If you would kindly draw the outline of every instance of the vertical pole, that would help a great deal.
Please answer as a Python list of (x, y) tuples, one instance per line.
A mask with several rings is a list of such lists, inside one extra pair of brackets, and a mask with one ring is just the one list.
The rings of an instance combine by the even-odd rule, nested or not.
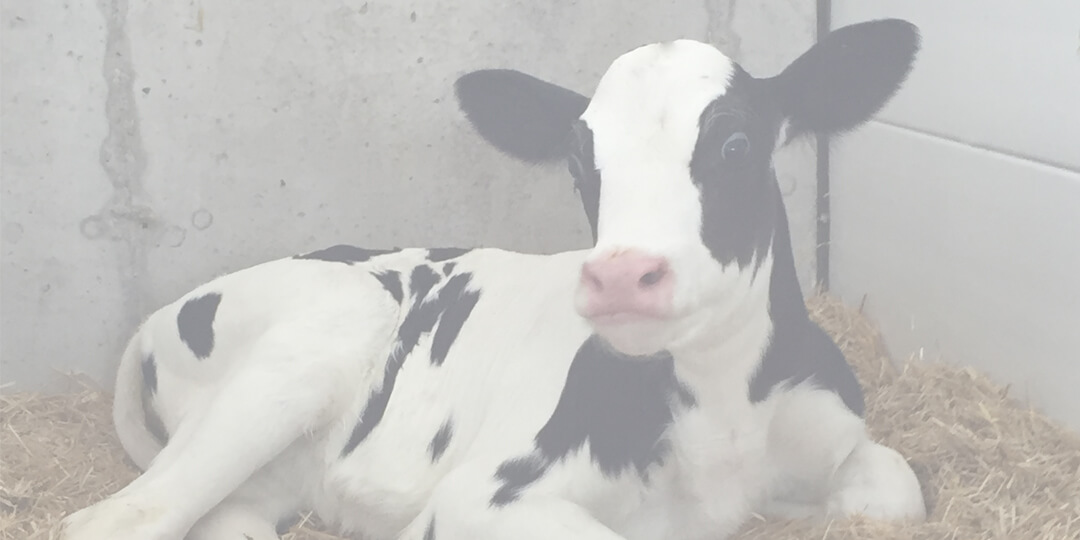
[[(830, 188), (830, 164), (829, 141), (828, 135), (817, 135), (816, 140), (816, 213), (816, 280), (820, 289), (824, 292), (829, 290), (831, 228), (830, 227), (831, 217), (829, 192)], [(831, 0), (817, 0), (816, 19), (816, 41), (821, 39), (831, 30)]]

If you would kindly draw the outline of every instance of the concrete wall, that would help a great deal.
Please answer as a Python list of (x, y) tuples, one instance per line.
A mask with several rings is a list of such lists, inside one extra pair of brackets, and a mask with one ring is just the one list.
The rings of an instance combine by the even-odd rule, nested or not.
[(831, 162), (832, 236), (831, 280), (833, 288), (852, 303), (866, 298), (867, 311), (879, 322), (893, 354), (904, 358), (914, 353), (976, 367), (1011, 385), (1013, 394), (1080, 429), (1080, 221), (1080, 1), (1048, 0), (1032, 3), (998, 0), (964, 0), (930, 3), (895, 0), (872, 2), (833, 0), (833, 27), (879, 17), (902, 17), (922, 27), (923, 53), (906, 87), (875, 123), (834, 144)]
[[(341, 242), (377, 247), (400, 245), (481, 245), (544, 252), (588, 246), (586, 223), (566, 171), (528, 168), (503, 158), (472, 134), (454, 105), (451, 84), (460, 73), (482, 67), (516, 67), (587, 93), (616, 55), (646, 42), (686, 37), (711, 40), (742, 61), (751, 72), (770, 76), (814, 41), (814, 2), (737, 3), (731, 0), (458, 2), (447, 0), (241, 0), (80, 1), (4, 0), (2, 15), (2, 307), (0, 377), (17, 388), (60, 389), (59, 369), (83, 372), (109, 385), (118, 354), (137, 323), (149, 312), (213, 276), (270, 259)], [(787, 149), (779, 162), (804, 284), (813, 276), (815, 182), (811, 145)]]

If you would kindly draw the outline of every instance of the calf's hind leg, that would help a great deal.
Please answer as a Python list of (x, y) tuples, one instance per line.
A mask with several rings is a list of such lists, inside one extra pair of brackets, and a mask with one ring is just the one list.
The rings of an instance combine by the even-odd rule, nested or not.
[(303, 439), (295, 443), (279, 457), (251, 477), (239, 488), (197, 522), (187, 534), (186, 540), (279, 540), (279, 525), (297, 516), (298, 511), (305, 501), (305, 484), (311, 479), (305, 474), (318, 470), (313, 458), (313, 447)]
[(338, 344), (321, 336), (314, 340), (296, 329), (279, 328), (264, 335), (250, 351), (253, 360), (228, 373), (213, 398), (198, 411), (186, 417), (168, 443), (143, 475), (109, 498), (67, 517), (63, 522), (60, 540), (181, 540), (193, 525), (245, 483), (254, 473), (276, 459), (306, 431), (317, 429), (328, 421), (338, 407), (337, 400), (348, 393), (339, 366), (354, 365), (367, 343)]

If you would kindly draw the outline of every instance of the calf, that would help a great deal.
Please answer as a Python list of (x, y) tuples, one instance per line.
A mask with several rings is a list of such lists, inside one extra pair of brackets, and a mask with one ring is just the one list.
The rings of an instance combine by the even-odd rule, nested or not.
[(376, 539), (719, 539), (733, 534), (752, 512), (788, 517), (864, 514), (891, 519), (923, 519), (925, 512), (919, 484), (901, 455), (867, 438), (860, 387), (837, 347), (808, 317), (796, 278), (783, 202), (770, 161), (777, 143), (808, 133), (837, 133), (863, 123), (885, 103), (906, 77), (918, 47), (917, 29), (903, 21), (885, 20), (845, 27), (824, 38), (775, 78), (755, 79), (710, 45), (684, 40), (642, 46), (614, 60), (591, 99), (515, 71), (485, 70), (467, 74), (457, 82), (458, 102), (480, 134), (503, 151), (536, 164), (567, 159), (595, 237), (594, 249), (543, 256), (488, 249), (412, 249), (380, 251), (341, 246), (248, 268), (210, 281), (150, 316), (129, 343), (119, 366), (113, 415), (122, 444), (145, 473), (115, 495), (65, 519), (62, 537), (68, 540), (273, 539), (277, 523), (307, 507), (339, 530)]

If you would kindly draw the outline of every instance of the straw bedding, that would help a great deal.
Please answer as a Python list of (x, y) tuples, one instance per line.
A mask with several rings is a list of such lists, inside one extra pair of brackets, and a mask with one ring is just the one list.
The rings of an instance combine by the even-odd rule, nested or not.
[[(747, 526), (738, 540), (874, 539), (935, 540), (951, 539), (1038, 540), (1080, 540), (1080, 438), (1007, 396), (1007, 391), (973, 370), (940, 364), (910, 361), (898, 365), (889, 362), (874, 327), (856, 311), (824, 296), (809, 300), (813, 316), (837, 339), (855, 368), (867, 392), (868, 422), (872, 435), (907, 456), (922, 479), (932, 516), (921, 525), (885, 524), (863, 519), (810, 522), (766, 522), (755, 517)], [(111, 494), (136, 476), (119, 446), (110, 423), (109, 396), (84, 383), (76, 392), (55, 396), (19, 393), (0, 396), (0, 539), (38, 539), (54, 538), (54, 526), (61, 516)], [(304, 519), (284, 540), (322, 540), (339, 538), (321, 532), (314, 522)]]

